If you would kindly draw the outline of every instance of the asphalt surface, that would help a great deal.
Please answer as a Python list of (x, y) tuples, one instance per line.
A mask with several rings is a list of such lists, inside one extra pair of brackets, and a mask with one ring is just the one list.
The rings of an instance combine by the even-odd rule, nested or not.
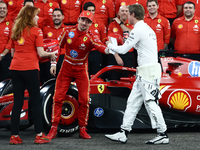
[(108, 133), (115, 133), (115, 131), (104, 131), (94, 131), (88, 130), (88, 133), (91, 135), (92, 139), (80, 139), (78, 132), (68, 137), (58, 137), (52, 140), (51, 143), (45, 144), (34, 144), (35, 135), (33, 126), (30, 128), (20, 132), (20, 136), (24, 143), (20, 145), (9, 145), (10, 131), (0, 128), (0, 150), (61, 150), (100, 150), (196, 150), (200, 149), (200, 129), (198, 128), (183, 130), (178, 129), (174, 130), (168, 130), (168, 135), (170, 139), (170, 143), (163, 145), (147, 145), (143, 142), (152, 138), (157, 135), (151, 130), (139, 130), (131, 132), (128, 137), (128, 142), (125, 144), (120, 143), (111, 141), (105, 138), (104, 135)]

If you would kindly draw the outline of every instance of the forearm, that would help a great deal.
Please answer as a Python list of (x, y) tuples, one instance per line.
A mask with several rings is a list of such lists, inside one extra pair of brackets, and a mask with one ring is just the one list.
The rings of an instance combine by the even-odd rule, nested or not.
[(117, 53), (122, 54), (126, 54), (132, 47), (132, 45), (131, 45), (126, 42), (122, 45), (120, 46), (112, 45), (114, 44), (110, 43), (108, 45), (108, 49), (109, 49)]

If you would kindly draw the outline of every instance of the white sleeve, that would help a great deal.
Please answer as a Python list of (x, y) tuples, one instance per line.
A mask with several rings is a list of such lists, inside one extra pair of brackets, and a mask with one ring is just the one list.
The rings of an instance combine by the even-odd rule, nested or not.
[(130, 33), (128, 38), (124, 44), (120, 46), (117, 46), (111, 43), (108, 44), (108, 48), (111, 50), (116, 52), (117, 53), (122, 54), (126, 54), (131, 48), (135, 47), (135, 46), (140, 39), (140, 35), (139, 32), (134, 29), (130, 32)]

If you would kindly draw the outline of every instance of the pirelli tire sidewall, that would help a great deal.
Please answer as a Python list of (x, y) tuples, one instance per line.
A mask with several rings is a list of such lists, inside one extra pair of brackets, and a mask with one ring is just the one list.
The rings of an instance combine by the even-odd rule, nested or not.
[[(53, 100), (54, 90), (54, 86), (50, 86), (52, 87), (49, 87), (48, 91), (43, 94), (42, 102), (43, 116), (43, 124), (44, 132), (47, 133), (48, 133), (51, 127), (51, 122), (52, 108)], [(74, 133), (79, 129), (78, 120), (77, 118), (75, 121), (70, 124), (66, 125), (60, 124), (58, 125), (58, 129), (57, 129), (59, 137), (60, 136), (68, 136)], [(69, 95), (75, 98), (77, 101), (78, 103), (78, 91), (76, 87), (76, 86), (71, 84), (66, 95)], [(76, 111), (78, 111), (77, 109)]]

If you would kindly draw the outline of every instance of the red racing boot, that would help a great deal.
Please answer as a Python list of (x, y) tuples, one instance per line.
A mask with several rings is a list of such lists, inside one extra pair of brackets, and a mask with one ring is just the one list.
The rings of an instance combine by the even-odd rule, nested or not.
[(52, 126), (47, 136), (48, 138), (52, 139), (56, 137), (57, 133), (57, 127), (56, 126)]
[(22, 144), (23, 142), (18, 135), (16, 138), (13, 134), (10, 138), (9, 144), (16, 144), (14, 145), (18, 144)]
[(34, 142), (36, 144), (41, 144), (48, 143), (52, 140), (43, 134), (45, 133), (42, 133), (42, 136), (38, 136), (37, 134)]
[(87, 130), (86, 127), (80, 127), (79, 132), (79, 137), (85, 139), (91, 139), (91, 136), (85, 131)]

